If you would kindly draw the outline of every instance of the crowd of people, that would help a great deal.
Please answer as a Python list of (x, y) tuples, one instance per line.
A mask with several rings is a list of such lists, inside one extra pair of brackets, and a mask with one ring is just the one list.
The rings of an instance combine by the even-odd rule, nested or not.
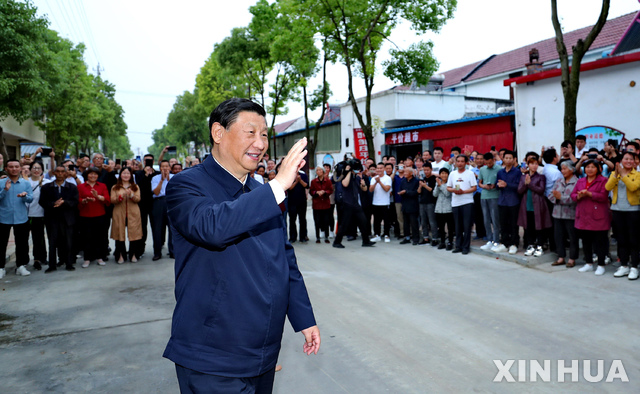
[[(548, 250), (559, 256), (552, 265), (575, 266), (582, 246), (585, 261), (579, 271), (604, 275), (604, 265), (611, 261), (610, 244), (616, 243), (620, 266), (613, 276), (637, 279), (640, 253), (635, 226), (640, 216), (639, 140), (629, 141), (620, 152), (614, 139), (606, 142), (603, 150), (585, 148), (587, 138), (578, 135), (575, 142), (563, 141), (559, 151), (552, 147), (542, 147), (541, 153), (527, 152), (520, 163), (514, 151), (492, 147), (488, 153), (464, 152), (458, 147), (452, 148), (447, 159), (442, 148), (436, 147), (400, 161), (394, 156), (383, 156), (381, 162), (348, 158), (334, 166), (327, 164), (316, 167), (313, 181), (302, 169), (287, 194), (282, 213), (288, 220), (289, 242), (309, 242), (306, 216), (307, 202), (311, 198), (316, 243), (331, 243), (336, 248), (344, 248), (343, 239), (351, 241), (361, 236), (363, 248), (374, 246), (376, 242), (391, 242), (393, 236), (401, 244), (426, 245), (468, 255), (472, 238), (485, 240), (482, 250), (513, 254), (523, 251), (525, 256), (541, 257)], [(27, 265), (30, 261), (28, 240), (31, 236), (33, 268), (39, 270), (47, 264), (46, 274), (62, 266), (72, 272), (77, 258), (82, 255), (82, 267), (87, 268), (93, 261), (104, 266), (112, 249), (116, 263), (137, 262), (144, 254), (147, 238), (147, 223), (151, 222), (154, 261), (160, 260), (166, 242), (170, 258), (174, 256), (171, 232), (167, 235), (168, 220), (165, 194), (167, 183), (184, 168), (175, 158), (164, 160), (167, 146), (158, 159), (159, 171), (154, 169), (155, 157), (149, 154), (141, 160), (108, 161), (100, 152), (55, 164), (53, 152), (49, 153), (52, 161), (51, 171), (44, 173), (41, 148), (34, 157), (6, 161), (0, 180), (0, 257), (5, 254), (10, 231), (13, 227), (16, 249), (16, 274), (29, 275)], [(279, 166), (275, 160), (266, 157), (250, 175), (263, 184), (274, 180)], [(188, 158), (186, 168), (199, 164), (201, 160)], [(6, 274), (4, 258), (0, 265), (0, 278)], [(109, 237), (116, 242), (110, 248)]]
[[(174, 258), (171, 231), (167, 237), (168, 222), (165, 195), (166, 185), (172, 177), (183, 170), (183, 165), (175, 158), (163, 159), (170, 147), (165, 147), (156, 163), (154, 155), (148, 154), (141, 159), (121, 160), (108, 160), (102, 153), (94, 153), (91, 158), (83, 153), (74, 160), (55, 161), (55, 152), (38, 149), (33, 156), (27, 155), (18, 160), (0, 161), (0, 256), (5, 256), (12, 228), (15, 242), (16, 275), (29, 276), (28, 263), (33, 262), (33, 269), (51, 273), (64, 266), (67, 271), (74, 271), (77, 258), (82, 257), (82, 268), (88, 268), (92, 262), (101, 266), (106, 265), (112, 250), (115, 263), (122, 264), (128, 261), (135, 263), (144, 255), (148, 234), (148, 222), (151, 224), (153, 244), (153, 262), (161, 258), (164, 245), (168, 243), (168, 256)], [(6, 275), (6, 258), (0, 260), (0, 279)], [(186, 168), (200, 164), (200, 159), (187, 157)], [(45, 160), (51, 169), (45, 172)], [(112, 248), (109, 239), (115, 240)]]
[[(616, 139), (607, 141), (602, 152), (595, 148), (586, 149), (586, 136), (578, 136), (575, 142), (563, 141), (559, 151), (552, 147), (542, 147), (541, 153), (527, 152), (520, 163), (514, 151), (492, 147), (488, 153), (464, 152), (456, 146), (450, 150), (448, 160), (444, 159), (444, 149), (437, 147), (399, 161), (393, 156), (384, 156), (378, 164), (371, 158), (361, 161), (347, 158), (333, 168), (328, 164), (315, 168), (316, 178), (309, 182), (306, 174), (301, 172), (292, 204), (293, 191), (289, 191), (289, 209), (290, 242), (308, 242), (306, 220), (302, 213), (306, 207), (306, 197), (302, 191), (307, 186), (312, 205), (317, 243), (332, 243), (335, 248), (345, 248), (342, 239), (355, 240), (360, 233), (363, 247), (371, 247), (377, 242), (390, 243), (394, 236), (401, 244), (428, 245), (455, 253), (468, 254), (472, 238), (484, 240), (481, 249), (498, 253), (515, 254), (522, 250), (525, 256), (541, 257), (547, 251), (555, 252), (558, 257), (551, 265), (573, 267), (577, 264), (581, 243), (585, 261), (578, 271), (604, 275), (604, 265), (611, 261), (610, 245), (615, 242), (620, 265), (613, 277), (638, 278), (639, 247), (637, 243), (635, 224), (640, 217), (640, 179), (639, 140), (629, 141), (623, 150), (618, 150)], [(334, 213), (337, 209), (337, 230), (334, 237)]]

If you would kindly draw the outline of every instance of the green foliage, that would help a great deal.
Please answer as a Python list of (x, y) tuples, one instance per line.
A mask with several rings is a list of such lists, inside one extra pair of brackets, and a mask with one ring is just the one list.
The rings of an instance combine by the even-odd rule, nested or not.
[(48, 28), (48, 20), (36, 17), (36, 9), (30, 1), (22, 2), (7, 0), (0, 0), (0, 119), (12, 116), (21, 122), (29, 118), (31, 114), (43, 101), (49, 92), (49, 88), (41, 72), (48, 68), (48, 59), (46, 55), (46, 43), (45, 39)]
[(411, 46), (406, 50), (402, 50), (394, 49), (390, 50), (392, 60), (383, 61), (382, 64), (385, 69), (384, 74), (389, 78), (405, 85), (409, 85), (414, 81), (419, 85), (426, 85), (429, 81), (430, 77), (437, 71), (439, 64), (432, 54), (433, 42), (420, 42)]
[(208, 112), (199, 100), (199, 90), (196, 88), (193, 93), (186, 91), (180, 96), (178, 96), (172, 110), (168, 115), (167, 124), (168, 128), (172, 131), (171, 135), (172, 144), (166, 144), (168, 145), (185, 146), (191, 142), (195, 144), (196, 156), (200, 157), (204, 154), (202, 145), (209, 145), (208, 120)]
[(201, 105), (210, 112), (218, 105), (222, 102), (233, 97), (246, 97), (248, 90), (248, 85), (242, 76), (234, 75), (231, 69), (222, 67), (218, 59), (218, 53), (214, 50), (201, 69), (199, 74), (196, 77), (196, 88), (199, 93), (198, 97)]

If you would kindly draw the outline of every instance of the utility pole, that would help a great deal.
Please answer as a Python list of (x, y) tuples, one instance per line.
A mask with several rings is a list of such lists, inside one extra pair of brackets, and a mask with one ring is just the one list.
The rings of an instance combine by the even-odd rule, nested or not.
[(98, 61), (97, 68), (98, 69), (94, 68), (94, 70), (97, 74), (98, 77), (100, 77), (101, 73), (101, 71), (105, 71), (103, 67), (102, 69), (100, 66), (100, 64)]

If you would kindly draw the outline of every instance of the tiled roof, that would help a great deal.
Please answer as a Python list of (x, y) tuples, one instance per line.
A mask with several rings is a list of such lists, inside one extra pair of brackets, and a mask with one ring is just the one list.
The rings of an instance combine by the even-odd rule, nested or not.
[(275, 134), (277, 134), (284, 131), (292, 125), (298, 118), (297, 118), (281, 123), (274, 126), (274, 130)]
[(467, 65), (451, 70), (442, 73), (445, 78), (443, 84), (444, 88), (454, 85), (459, 84), (463, 78), (469, 74), (473, 69), (484, 61), (479, 61), (474, 63)]
[[(530, 44), (496, 56), (489, 61), (466, 80), (467, 82), (523, 68), (529, 61), (529, 51), (533, 48), (538, 49), (541, 63), (559, 59), (556, 48), (555, 37), (544, 40)], [(636, 11), (613, 19), (608, 20), (600, 33), (591, 46), (590, 50), (602, 48), (617, 44), (634, 19)], [(564, 33), (564, 41), (570, 56), (572, 53), (572, 47), (580, 39), (584, 39), (592, 28), (592, 25), (587, 27)], [(470, 65), (462, 67), (472, 69), (474, 64), (479, 64), (475, 63)], [(445, 84), (449, 85), (446, 78), (449, 76), (445, 72)]]

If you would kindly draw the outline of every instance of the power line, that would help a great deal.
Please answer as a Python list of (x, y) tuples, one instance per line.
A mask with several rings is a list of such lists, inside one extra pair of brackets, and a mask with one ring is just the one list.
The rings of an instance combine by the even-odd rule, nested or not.
[(120, 93), (136, 95), (156, 96), (159, 97), (169, 97), (174, 98), (178, 96), (179, 95), (173, 94), (156, 93), (150, 92), (146, 92), (132, 91), (122, 90), (118, 89), (117, 92)]
[(90, 43), (91, 50), (96, 58), (99, 64), (100, 62), (100, 58), (98, 54), (97, 46), (94, 39), (87, 15), (83, 4), (81, 0), (76, 0), (74, 3), (76, 12), (78, 13), (81, 24), (87, 36)]

